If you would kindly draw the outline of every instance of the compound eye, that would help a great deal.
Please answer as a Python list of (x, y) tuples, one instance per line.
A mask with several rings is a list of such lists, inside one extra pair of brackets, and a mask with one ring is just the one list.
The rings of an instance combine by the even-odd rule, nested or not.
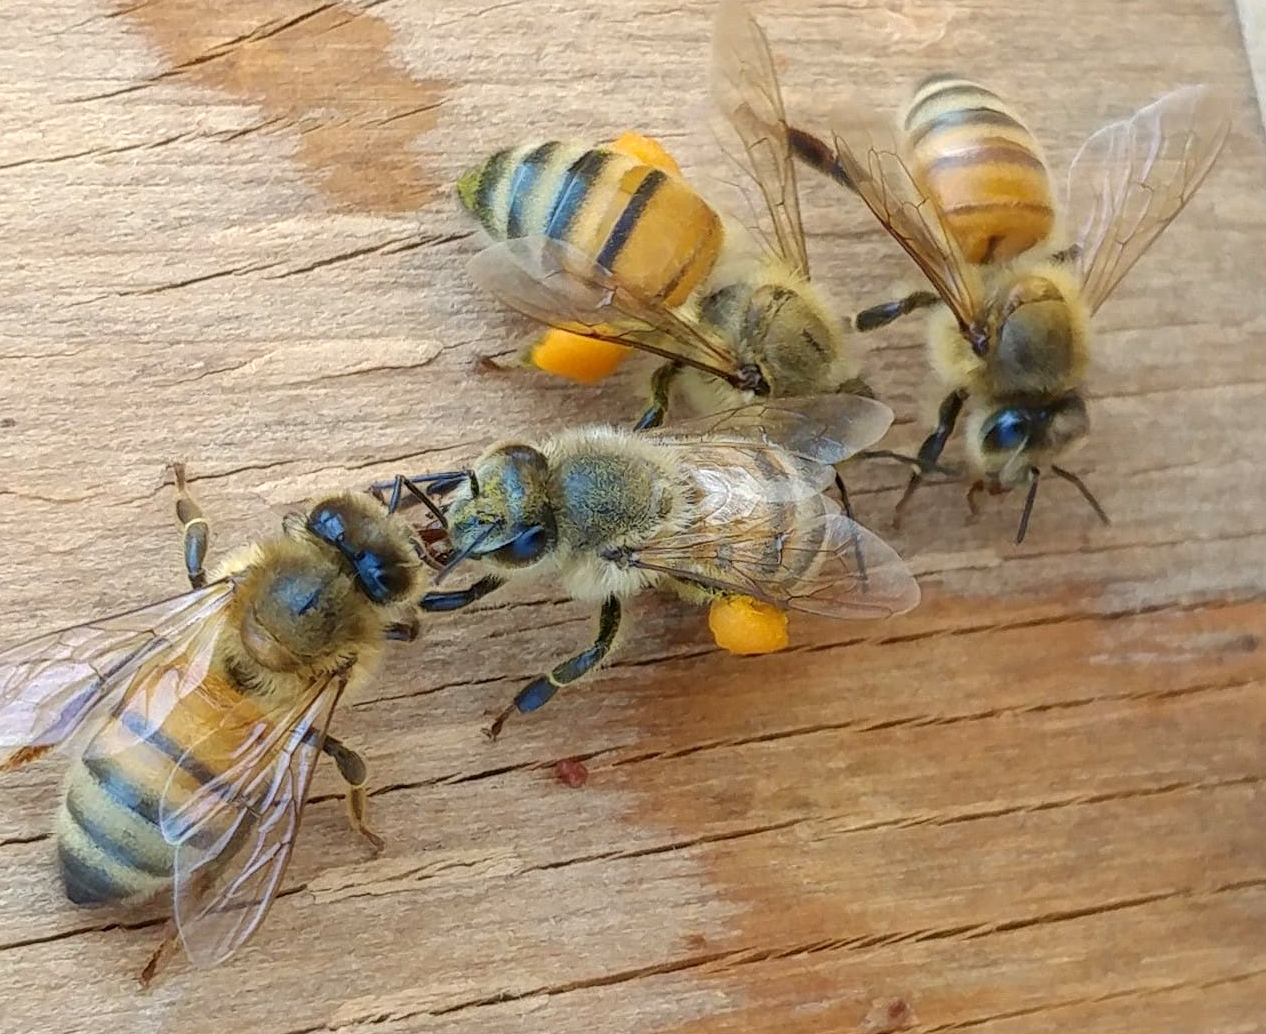
[(1030, 437), (1032, 426), (1029, 415), (1024, 410), (1014, 409), (1006, 409), (997, 413), (986, 422), (983, 429), (984, 450), (991, 452), (1013, 452), (1023, 447)]
[(411, 586), (408, 571), (398, 564), (387, 562), (379, 555), (369, 551), (353, 560), (356, 574), (363, 591), (375, 603), (384, 604), (401, 598)]
[(329, 504), (323, 504), (311, 511), (306, 521), (309, 531), (324, 541), (336, 546), (344, 539), (347, 531), (347, 524), (344, 516), (336, 507)]
[(540, 559), (552, 544), (552, 536), (546, 528), (536, 525), (521, 533), (505, 545), (495, 551), (494, 558), (502, 562), (513, 565), (525, 565)]

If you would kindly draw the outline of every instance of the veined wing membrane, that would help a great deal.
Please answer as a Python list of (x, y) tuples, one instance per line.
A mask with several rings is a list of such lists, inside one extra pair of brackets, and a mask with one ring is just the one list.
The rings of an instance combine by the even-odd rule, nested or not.
[(1230, 131), (1232, 110), (1228, 97), (1207, 86), (1197, 85), (1174, 90), (1125, 119), (1102, 127), (1085, 142), (1070, 166), (1068, 185), (1068, 211), (1078, 226), (1079, 263), (1086, 299), (1092, 312), (1097, 310), (1124, 276), (1188, 202), (1209, 172)]
[(971, 326), (980, 312), (982, 291), (978, 275), (963, 256), (934, 201), (918, 185), (905, 160), (905, 150), (893, 127), (860, 103), (850, 100), (838, 107), (833, 115), (833, 137), (837, 162), (844, 175), (891, 236), (917, 264), (963, 327)]
[(766, 36), (740, 0), (722, 0), (717, 13), (713, 35), (712, 92), (714, 103), (743, 144), (741, 153), (731, 152), (731, 156), (759, 188), (771, 219), (778, 252), (790, 267), (807, 279), (810, 273), (798, 196), (794, 159), (789, 141), (786, 114), (777, 74)]
[(755, 597), (787, 608), (844, 618), (884, 617), (911, 609), (920, 599), (917, 584), (903, 561), (883, 540), (840, 513), (838, 504), (819, 492), (833, 477), (832, 467), (751, 442), (740, 448), (688, 440), (681, 443), (682, 466), (695, 484), (691, 519), (686, 529), (667, 532), (638, 548), (626, 559), (631, 565), (725, 592)]
[(156, 678), (170, 690), (152, 702), (154, 708), (167, 707), (199, 685), (208, 668), (234, 586), (226, 581), (148, 606), (41, 636), (0, 652), (0, 748), (45, 747), (64, 744), (79, 728), (90, 727), (126, 706), (143, 675), (148, 685)]
[(175, 919), (187, 954), (196, 966), (211, 966), (229, 957), (260, 925), (276, 897), (297, 837), (302, 811), (333, 710), (347, 680), (341, 673), (331, 673), (312, 686), (309, 694), (269, 707), (258, 700), (238, 697), (236, 703), (224, 707), (219, 721), (189, 752), (192, 761), (221, 775), (187, 792), (176, 769), (169, 783), (159, 810), (164, 838), (176, 845), (174, 869)]
[(675, 422), (671, 426), (651, 433), (661, 438), (677, 438), (687, 435), (704, 435), (713, 443), (745, 447), (775, 445), (792, 454), (821, 464), (832, 465), (846, 459), (881, 439), (892, 423), (893, 413), (887, 406), (876, 400), (841, 392), (835, 395), (798, 397), (793, 400), (773, 399), (706, 416)]
[(570, 245), (542, 236), (529, 236), (492, 244), (471, 258), (467, 268), (473, 280), (505, 303), (540, 322), (569, 331), (624, 344), (700, 370), (731, 383), (739, 383), (739, 372), (733, 352), (722, 340), (687, 315), (639, 297), (622, 285), (616, 276)]
[[(793, 610), (846, 619), (884, 618), (908, 611), (918, 604), (920, 592), (904, 561), (880, 538), (840, 513), (828, 509), (818, 516), (798, 523), (790, 536), (753, 515), (742, 529), (693, 532), (638, 551), (631, 565), (725, 592), (753, 597)], [(857, 565), (860, 554), (864, 571)]]

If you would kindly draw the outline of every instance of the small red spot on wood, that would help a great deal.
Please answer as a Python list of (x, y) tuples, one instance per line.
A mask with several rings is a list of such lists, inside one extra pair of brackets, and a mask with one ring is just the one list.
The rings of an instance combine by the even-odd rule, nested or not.
[(588, 768), (578, 759), (562, 759), (553, 766), (556, 778), (570, 788), (577, 789), (585, 785), (589, 776)]
[(889, 1034), (908, 1029), (914, 1025), (915, 1019), (912, 1008), (904, 998), (897, 998), (873, 1000), (871, 1008), (863, 1019), (859, 1027), (859, 1034)]

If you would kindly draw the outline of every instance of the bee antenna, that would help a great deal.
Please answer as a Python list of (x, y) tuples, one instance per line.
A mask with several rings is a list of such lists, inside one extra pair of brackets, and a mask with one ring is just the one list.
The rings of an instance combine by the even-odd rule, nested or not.
[(1036, 467), (1030, 467), (1030, 483), (1020, 523), (1015, 541), (1016, 546), (1021, 544), (1026, 536), (1031, 514), (1036, 498), (1040, 476), (1040, 470)]
[(392, 484), (392, 490), (390, 498), (386, 503), (389, 514), (395, 514), (400, 507), (403, 492), (407, 492), (416, 499), (420, 501), (446, 531), (448, 527), (447, 520), (443, 512), (430, 496), (412, 479), (403, 475), (397, 475)]
[(471, 556), (492, 534), (501, 529), (501, 522), (498, 521), (487, 528), (463, 549), (449, 557), (438, 571), (432, 584), (439, 584), (460, 563)]
[(1058, 476), (1074, 485), (1079, 491), (1104, 525), (1110, 525), (1111, 521), (1106, 512), (1091, 491), (1085, 484), (1080, 477), (1072, 472), (1053, 464), (1050, 469)]

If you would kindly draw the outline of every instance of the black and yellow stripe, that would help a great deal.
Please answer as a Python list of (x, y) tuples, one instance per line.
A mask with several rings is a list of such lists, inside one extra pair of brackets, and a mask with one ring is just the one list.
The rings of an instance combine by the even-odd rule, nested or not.
[(1039, 144), (1017, 114), (995, 93), (959, 75), (943, 73), (927, 77), (916, 90), (903, 118), (910, 167), (917, 183), (935, 202), (968, 261), (980, 264), (1007, 260), (1046, 240), (1054, 228), (1055, 213), (1052, 183)]
[(717, 260), (724, 236), (720, 217), (683, 180), (610, 148), (550, 141), (529, 144), (499, 152), (459, 180), (458, 193), (463, 205), (475, 215), (490, 235), (501, 240), (540, 235), (572, 245), (591, 261), (613, 273), (620, 283), (647, 301), (672, 307), (681, 304), (704, 280)]
[[(194, 793), (215, 781), (225, 770), (233, 754), (230, 744), (208, 735), (228, 706), (242, 698), (225, 680), (207, 678), (200, 693), (188, 694), (164, 716), (161, 726), (151, 726), (141, 709), (148, 694), (138, 691), (131, 703), (99, 731), (69, 772), (57, 828), (59, 864), (66, 896), (77, 905), (98, 906), (146, 898), (171, 884), (175, 848), (165, 840), (160, 825), (160, 803), (166, 799), (167, 808), (178, 807)], [(197, 843), (212, 843), (226, 829), (200, 829)]]

